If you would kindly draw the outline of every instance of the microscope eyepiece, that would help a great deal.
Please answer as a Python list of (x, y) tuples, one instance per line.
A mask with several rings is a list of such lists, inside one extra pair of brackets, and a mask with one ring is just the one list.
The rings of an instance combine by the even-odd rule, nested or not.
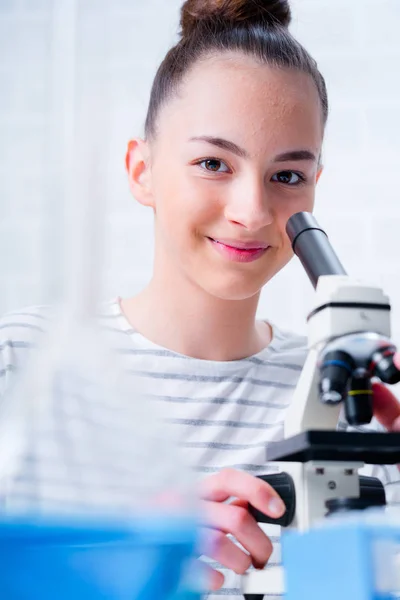
[(307, 212), (300, 212), (293, 215), (288, 221), (286, 227), (286, 231), (291, 242), (293, 250), (300, 260), (315, 289), (318, 279), (322, 275), (347, 275), (333, 249), (324, 230), (320, 227), (312, 214)]

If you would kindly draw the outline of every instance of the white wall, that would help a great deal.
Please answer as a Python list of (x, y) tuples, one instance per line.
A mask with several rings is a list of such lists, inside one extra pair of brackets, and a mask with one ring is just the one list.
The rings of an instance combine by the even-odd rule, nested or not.
[[(400, 301), (398, 251), (400, 216), (399, 168), (400, 162), (400, 68), (400, 0), (292, 0), (294, 16), (292, 30), (317, 60), (327, 82), (331, 109), (324, 152), (325, 172), (318, 187), (316, 216), (328, 233), (337, 252), (350, 274), (381, 283), (392, 299), (394, 337), (400, 341)], [(64, 59), (62, 48), (67, 42), (68, 26), (54, 31), (54, 11), (72, 0), (0, 0), (0, 312), (51, 299), (59, 288), (60, 273), (59, 236), (61, 218), (63, 165), (59, 123), (63, 98), (54, 94), (54, 75), (60, 77), (60, 65)], [(124, 170), (124, 153), (129, 135), (141, 133), (152, 79), (159, 62), (175, 38), (180, 0), (77, 0), (79, 61), (84, 72), (102, 74), (106, 69), (112, 82), (111, 103), (112, 134), (105, 142), (111, 156), (107, 182), (107, 257), (104, 274), (104, 297), (131, 294), (142, 287), (150, 275), (152, 259), (152, 220), (150, 212), (140, 207), (129, 195)], [(259, 313), (286, 326), (304, 330), (304, 319), (312, 301), (314, 292), (296, 258), (263, 292)], [(108, 53), (105, 61), (97, 51), (102, 43)]]

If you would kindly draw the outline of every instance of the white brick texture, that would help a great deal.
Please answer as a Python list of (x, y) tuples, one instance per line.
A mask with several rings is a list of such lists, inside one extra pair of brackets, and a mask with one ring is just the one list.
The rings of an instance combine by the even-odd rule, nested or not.
[[(292, 0), (293, 14), (292, 31), (316, 59), (327, 81), (331, 111), (324, 148), (324, 173), (317, 188), (316, 217), (327, 230), (342, 261), (351, 274), (380, 283), (390, 295), (393, 307), (393, 335), (400, 342), (400, 270), (398, 245), (400, 237), (400, 194), (398, 181), (400, 158), (400, 0)], [(60, 232), (62, 201), (57, 185), (64, 165), (57, 152), (56, 125), (60, 107), (55, 106), (52, 94), (52, 74), (57, 67), (52, 49), (55, 42), (52, 19), (56, 5), (64, 0), (0, 0), (0, 312), (37, 302), (51, 301), (60, 283)], [(151, 83), (158, 64), (175, 39), (180, 5), (179, 0), (76, 0), (78, 11), (77, 35), (80, 67), (84, 73), (107, 71), (112, 83), (110, 111), (113, 132), (105, 142), (109, 147), (110, 160), (107, 175), (106, 261), (104, 267), (104, 297), (134, 293), (149, 279), (152, 260), (152, 215), (130, 198), (124, 170), (124, 152), (130, 135), (142, 132)], [(305, 317), (313, 299), (313, 292), (304, 272), (295, 259), (263, 292), (259, 314), (299, 331), (305, 331)], [(106, 60), (99, 61), (98, 47), (106, 42)]]

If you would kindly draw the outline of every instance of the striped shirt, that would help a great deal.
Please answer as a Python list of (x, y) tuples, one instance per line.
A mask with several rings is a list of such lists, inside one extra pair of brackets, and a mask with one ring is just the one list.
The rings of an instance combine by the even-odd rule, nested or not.
[[(160, 405), (187, 460), (201, 478), (227, 467), (242, 470), (254, 475), (276, 472), (276, 466), (265, 462), (266, 443), (282, 439), (284, 419), (307, 354), (307, 339), (272, 325), (273, 338), (269, 346), (255, 355), (245, 359), (223, 362), (190, 358), (154, 344), (132, 328), (122, 313), (117, 299), (106, 304), (99, 317), (101, 327), (112, 333), (115, 346), (126, 368), (142, 380), (151, 399)], [(47, 308), (36, 307), (19, 312), (9, 313), (0, 322), (0, 399), (4, 396), (15, 376), (30, 356), (47, 324)], [(41, 490), (50, 488), (44, 485), (44, 478), (54, 477), (54, 467), (40, 470), (41, 453), (37, 451), (26, 458), (16, 497), (26, 494), (32, 500), (40, 501), (38, 472), (41, 477)], [(379, 466), (373, 467), (365, 466), (363, 474), (379, 476), (386, 488), (388, 502), (400, 504), (399, 473), (396, 467)], [(239, 577), (211, 560), (206, 561), (225, 574), (225, 584), (221, 590), (208, 594), (207, 598), (214, 600), (221, 597), (233, 600), (241, 598)], [(263, 526), (275, 546), (269, 565), (280, 563), (280, 528), (276, 526)], [(67, 453), (77, 451), (64, 447), (60, 460), (67, 461)], [(65, 414), (54, 413), (52, 422), (54, 429), (57, 418), (65, 420)], [(63, 435), (57, 430), (52, 436), (58, 444)], [(366, 429), (380, 428), (374, 420)], [(338, 428), (347, 429), (346, 423), (339, 421)], [(66, 469), (64, 475), (64, 488), (70, 470)], [(58, 463), (56, 477), (61, 477)]]

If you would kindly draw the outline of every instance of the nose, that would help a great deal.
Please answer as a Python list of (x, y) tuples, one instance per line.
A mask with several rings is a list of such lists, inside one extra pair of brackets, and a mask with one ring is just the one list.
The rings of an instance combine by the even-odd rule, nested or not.
[(273, 220), (273, 212), (267, 197), (267, 192), (263, 181), (251, 181), (248, 180), (232, 189), (230, 196), (225, 206), (225, 218), (235, 224), (243, 227), (250, 231), (256, 231), (271, 224)]

